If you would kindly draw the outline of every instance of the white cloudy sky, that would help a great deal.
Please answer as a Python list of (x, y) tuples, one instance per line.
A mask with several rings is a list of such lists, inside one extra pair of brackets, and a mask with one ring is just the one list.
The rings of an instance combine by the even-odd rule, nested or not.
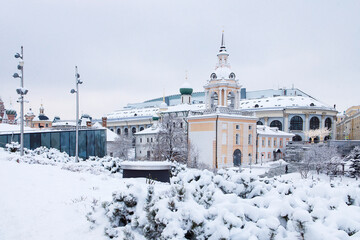
[(27, 108), (32, 107), (37, 114), (41, 101), (49, 118), (58, 115), (63, 119), (73, 119), (75, 114), (75, 97), (69, 93), (74, 86), (74, 66), (78, 65), (84, 83), (81, 87), (81, 112), (100, 117), (131, 102), (138, 102), (161, 96), (164, 88), (166, 94), (175, 94), (183, 82), (187, 69), (190, 81), (195, 91), (201, 91), (216, 62), (216, 55), (220, 45), (221, 31), (225, 30), (226, 45), (229, 52), (232, 68), (239, 78), (243, 86), (250, 90), (295, 86), (329, 105), (337, 104), (339, 112), (352, 105), (360, 105), (360, 1), (341, 0), (273, 1), (203, 1), (183, 0), (179, 1), (159, 0), (150, 1), (92, 0), (12, 0), (2, 2), (0, 8), (0, 96), (8, 107), (11, 98), (15, 109), (19, 109), (15, 90), (20, 81), (11, 77), (16, 70), (17, 60), (12, 56), (23, 44), (25, 63), (25, 85), (29, 90)]

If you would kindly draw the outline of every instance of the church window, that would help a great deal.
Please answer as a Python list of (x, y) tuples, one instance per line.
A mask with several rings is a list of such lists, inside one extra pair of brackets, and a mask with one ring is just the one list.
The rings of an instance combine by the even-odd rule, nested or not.
[(299, 116), (295, 116), (291, 118), (290, 123), (290, 130), (303, 130), (303, 119)]
[(240, 143), (240, 135), (238, 134), (236, 134), (236, 145), (239, 145)]
[(328, 118), (330, 117), (326, 118), (325, 122), (325, 126), (327, 129), (331, 129), (332, 123), (330, 118)]
[(248, 144), (252, 144), (252, 134), (249, 134), (248, 139)]
[(275, 120), (270, 123), (270, 127), (277, 127), (281, 132), (282, 128), (282, 124), (279, 120)]
[(320, 125), (320, 122), (318, 117), (312, 117), (310, 120), (310, 129), (315, 130), (315, 129), (319, 129)]

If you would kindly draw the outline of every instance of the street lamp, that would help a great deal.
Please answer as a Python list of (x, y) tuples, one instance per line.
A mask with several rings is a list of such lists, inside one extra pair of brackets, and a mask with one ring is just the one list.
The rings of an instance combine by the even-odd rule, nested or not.
[(23, 68), (24, 64), (23, 57), (23, 46), (21, 46), (21, 53), (16, 53), (14, 57), (16, 58), (20, 58), (19, 65), (18, 63), (17, 69), (20, 70), (20, 76), (18, 73), (14, 73), (13, 76), (15, 78), (20, 78), (21, 80), (21, 87), (17, 89), (16, 90), (17, 94), (21, 95), (20, 96), (18, 100), (18, 103), (19, 101), (21, 105), (20, 112), (20, 121), (21, 125), (20, 130), (20, 155), (23, 156), (24, 154), (24, 97), (28, 92), (28, 90), (24, 88), (24, 75)]
[(75, 89), (71, 89), (70, 93), (76, 93), (76, 148), (75, 161), (78, 162), (78, 136), (79, 126), (78, 128), (79, 122), (79, 84), (80, 84), (84, 83), (80, 80), (80, 75), (78, 72), (77, 66), (75, 66), (75, 73), (76, 87), (76, 91)]

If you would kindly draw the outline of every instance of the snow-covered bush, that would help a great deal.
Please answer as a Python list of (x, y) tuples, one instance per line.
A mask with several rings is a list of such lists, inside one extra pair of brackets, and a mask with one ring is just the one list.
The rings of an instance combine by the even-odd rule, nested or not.
[(5, 145), (7, 151), (10, 152), (14, 152), (12, 153), (19, 151), (20, 147), (20, 144), (17, 142), (12, 142)]
[(261, 179), (255, 176), (228, 170), (222, 170), (215, 174), (206, 170), (185, 169), (171, 179), (171, 184), (157, 183), (152, 185), (138, 184), (131, 184), (114, 193), (112, 201), (104, 206), (109, 223), (106, 232), (108, 236), (114, 239), (262, 239), (351, 239), (360, 238), (360, 188), (355, 182), (346, 184), (335, 180), (331, 184), (317, 180), (300, 180), (296, 182), (274, 178), (268, 179)]
[(360, 148), (359, 146), (355, 146), (353, 150), (346, 156), (345, 161), (346, 161), (350, 162), (349, 171), (350, 176), (353, 177), (359, 177), (360, 175)]
[[(86, 160), (80, 158), (80, 162), (75, 162), (75, 157), (69, 156), (66, 152), (62, 152), (56, 149), (52, 148), (48, 149), (48, 148), (42, 146), (33, 150), (25, 149), (24, 156), (19, 156), (19, 154), (14, 154), (10, 155), (9, 160), (31, 164), (52, 165), (57, 165), (64, 169), (75, 172), (90, 172), (94, 174), (99, 174), (105, 172), (107, 172), (111, 174), (121, 172), (120, 164), (122, 160), (117, 158), (106, 156), (102, 158), (96, 157), (91, 157)], [(7, 145), (7, 151), (11, 152), (13, 148), (17, 148), (17, 143), (13, 143)]]

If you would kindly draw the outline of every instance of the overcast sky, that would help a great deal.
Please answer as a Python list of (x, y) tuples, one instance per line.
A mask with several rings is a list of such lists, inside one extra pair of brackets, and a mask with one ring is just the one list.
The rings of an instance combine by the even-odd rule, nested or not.
[(162, 96), (164, 88), (166, 95), (176, 94), (184, 81), (186, 70), (194, 91), (201, 91), (214, 68), (217, 60), (216, 55), (220, 47), (221, 31), (225, 29), (225, 40), (231, 66), (243, 86), (250, 90), (255, 90), (294, 86), (330, 105), (336, 104), (339, 111), (344, 111), (347, 107), (360, 104), (360, 1), (332, 1), (328, 0), (288, 1), (195, 1), (191, 0), (172, 1), (68, 0), (13, 0), (2, 2), (0, 8), (0, 95), (8, 108), (11, 98), (14, 109), (19, 109), (15, 90), (19, 85), (20, 80), (12, 78), (18, 62), (13, 56), (23, 44), (25, 65), (24, 70), (25, 87), (29, 89), (26, 108), (32, 107), (36, 115), (42, 102), (45, 108), (45, 112), (51, 119), (56, 115), (64, 119), (75, 119), (75, 96), (69, 93), (75, 87), (74, 68), (77, 64), (84, 84), (80, 86), (80, 112), (98, 118), (131, 102), (139, 102)]

